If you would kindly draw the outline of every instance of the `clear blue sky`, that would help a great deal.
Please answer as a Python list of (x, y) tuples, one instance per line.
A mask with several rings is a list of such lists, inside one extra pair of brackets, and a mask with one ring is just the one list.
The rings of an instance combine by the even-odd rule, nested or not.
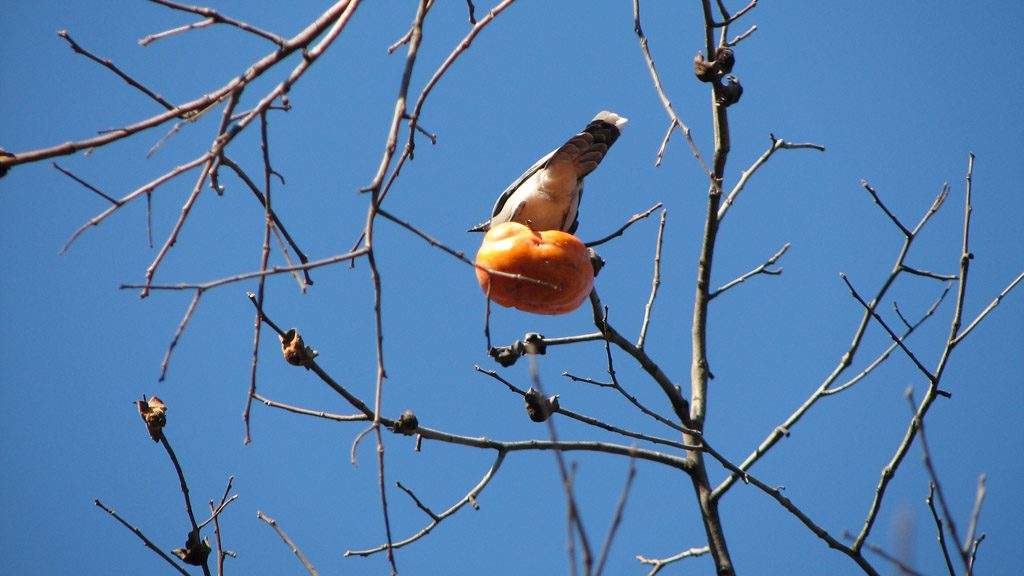
[[(74, 231), (108, 205), (44, 162), (14, 168), (0, 183), (0, 456), (1, 562), (9, 574), (119, 574), (166, 571), (162, 561), (92, 503), (98, 497), (166, 549), (183, 546), (188, 527), (176, 478), (163, 450), (150, 441), (131, 401), (156, 394), (170, 406), (167, 432), (188, 477), (199, 517), (232, 476), (238, 498), (220, 520), (231, 574), (302, 573), (302, 567), (255, 511), (274, 517), (322, 574), (389, 574), (385, 557), (343, 558), (342, 553), (384, 542), (372, 436), (359, 445), (360, 467), (349, 464), (350, 445), (364, 425), (327, 422), (253, 406), (253, 443), (243, 447), (242, 415), (252, 359), (252, 282), (228, 285), (205, 294), (172, 357), (166, 381), (158, 382), (160, 364), (192, 293), (160, 292), (142, 300), (119, 284), (141, 282), (196, 179), (194, 172), (160, 189), (152, 197), (153, 250), (147, 243), (145, 199), (132, 203), (57, 254)], [(737, 463), (798, 407), (837, 365), (863, 313), (838, 276), (843, 271), (863, 294), (873, 294), (896, 260), (902, 237), (859, 184), (866, 179), (906, 226), (914, 227), (947, 181), (951, 194), (912, 247), (907, 264), (946, 275), (957, 271), (968, 153), (975, 154), (970, 276), (965, 317), (973, 320), (1024, 268), (1024, 204), (1019, 179), (1024, 129), (1023, 5), (1019, 3), (764, 2), (735, 25), (731, 35), (758, 27), (736, 50), (743, 100), (729, 111), (733, 136), (726, 189), (778, 138), (824, 145), (828, 151), (783, 150), (755, 175), (722, 225), (712, 283), (725, 285), (790, 243), (782, 276), (753, 278), (712, 303), (709, 336), (712, 381), (706, 432), (714, 447)], [(502, 13), (448, 72), (427, 101), (420, 124), (439, 138), (433, 147), (421, 135), (385, 206), (452, 248), (473, 254), (481, 238), (463, 231), (486, 217), (496, 196), (523, 170), (607, 108), (630, 118), (628, 129), (587, 184), (578, 235), (595, 240), (659, 201), (668, 209), (660, 288), (646, 348), (668, 376), (688, 390), (691, 304), (708, 185), (681, 134), (674, 134), (660, 168), (653, 164), (668, 122), (641, 57), (628, 2), (523, 2)], [(16, 153), (80, 139), (157, 114), (160, 108), (100, 66), (71, 52), (59, 29), (173, 102), (185, 102), (219, 87), (274, 47), (235, 29), (213, 26), (139, 47), (138, 40), (196, 19), (146, 2), (13, 2), (0, 20), (0, 147)], [(405, 57), (385, 52), (413, 21), (412, 3), (365, 3), (336, 44), (290, 92), (292, 111), (270, 115), (270, 154), (286, 185), (274, 182), (275, 208), (312, 259), (344, 253), (357, 241), (368, 199), (355, 194), (377, 171)], [(482, 296), (470, 268), (386, 221), (378, 223), (377, 246), (383, 286), (387, 415), (413, 409), (426, 427), (505, 440), (545, 438), (548, 431), (525, 418), (519, 398), (472, 366), (495, 369), (522, 388), (530, 385), (526, 362), (501, 370), (485, 354)], [(1024, 564), (1020, 537), (1024, 388), (1018, 363), (1024, 335), (1024, 288), (1018, 286), (956, 351), (941, 384), (953, 397), (937, 401), (925, 422), (934, 459), (960, 531), (965, 531), (979, 474), (988, 475), (977, 570), (1004, 575)], [(820, 402), (752, 472), (784, 493), (834, 536), (860, 531), (881, 472), (908, 426), (907, 386), (920, 398), (926, 384), (907, 357), (895, 353), (888, 363), (848, 391)], [(564, 499), (550, 452), (510, 455), (474, 510), (463, 510), (422, 541), (397, 552), (402, 573), (566, 574)], [(367, 265), (314, 270), (315, 284), (303, 295), (285, 275), (267, 282), (268, 314), (283, 327), (298, 326), (328, 372), (355, 393), (372, 400), (375, 370), (371, 285)], [(206, 282), (259, 268), (263, 211), (239, 181), (226, 176), (224, 196), (205, 191), (154, 280), (158, 284)], [(737, 485), (721, 503), (726, 534), (739, 574), (859, 574), (858, 569), (754, 487)], [(665, 557), (705, 543), (688, 478), (642, 462), (606, 573), (647, 574), (634, 556)], [(431, 442), (415, 453), (411, 439), (386, 437), (388, 495), (395, 540), (414, 534), (429, 521), (393, 483), (409, 486), (435, 513), (447, 509), (480, 480), (493, 454)], [(693, 77), (691, 60), (704, 41), (697, 2), (685, 9), (645, 2), (642, 23), (668, 94), (708, 161), (711, 153), (710, 95)], [(171, 126), (56, 163), (117, 198), (200, 153), (217, 127), (219, 108), (145, 157)], [(904, 556), (925, 574), (944, 573), (926, 500), (928, 479), (916, 443), (895, 478), (869, 542)], [(614, 326), (635, 339), (650, 290), (657, 222), (651, 217), (600, 250), (608, 264), (596, 284)], [(569, 409), (654, 434), (668, 435), (611, 393), (565, 379), (562, 372), (606, 381), (605, 349), (592, 343), (550, 350), (538, 363), (544, 386)], [(272, 332), (263, 330), (258, 391), (281, 402), (337, 413), (353, 411), (310, 373), (283, 364)], [(628, 467), (622, 457), (573, 453), (584, 520), (595, 546), (602, 542)], [(429, 16), (410, 92), (413, 98), (469, 29), (463, 2), (438, 3)], [(229, 1), (212, 5), (223, 13), (288, 37), (314, 19), (324, 6)], [(492, 338), (504, 345), (534, 330), (550, 337), (593, 332), (588, 311), (548, 319), (499, 308), (492, 315)], [(879, 309), (894, 325), (893, 299), (908, 318), (919, 317), (942, 292), (941, 281), (902, 276)], [(909, 344), (928, 368), (935, 367), (952, 318), (951, 296)], [(667, 409), (654, 384), (618, 352), (614, 366), (627, 389), (657, 410)], [(228, 152), (254, 175), (261, 174), (257, 132), (235, 140)], [(890, 342), (874, 325), (847, 376), (863, 370)], [(247, 90), (241, 108), (250, 107), (296, 64), (295, 58)], [(560, 438), (629, 442), (559, 418)], [(711, 572), (707, 557), (667, 568), (667, 574)], [(896, 535), (909, 524), (913, 535), (907, 548)], [(895, 573), (883, 560), (868, 555), (882, 573)], [(711, 463), (714, 485), (726, 475)]]

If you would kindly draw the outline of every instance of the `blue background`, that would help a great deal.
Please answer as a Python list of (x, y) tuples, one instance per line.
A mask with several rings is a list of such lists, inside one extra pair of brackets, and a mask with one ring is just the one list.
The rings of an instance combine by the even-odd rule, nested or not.
[[(98, 497), (165, 549), (182, 547), (188, 529), (177, 480), (164, 452), (149, 439), (131, 401), (156, 394), (169, 405), (167, 434), (181, 461), (199, 518), (234, 474), (234, 501), (220, 519), (229, 573), (302, 573), (302, 567), (255, 511), (274, 517), (321, 574), (389, 572), (385, 557), (343, 558), (344, 551), (378, 546), (384, 539), (373, 436), (358, 445), (359, 468), (348, 461), (353, 440), (363, 428), (253, 406), (253, 443), (244, 447), (241, 416), (251, 373), (254, 311), (245, 294), (256, 282), (231, 284), (205, 293), (173, 354), (166, 381), (158, 382), (161, 361), (193, 293), (159, 291), (142, 300), (119, 284), (139, 283), (177, 219), (197, 171), (158, 188), (151, 201), (155, 250), (147, 244), (145, 199), (136, 200), (81, 236), (62, 257), (57, 253), (76, 229), (109, 205), (44, 162), (16, 167), (0, 181), (0, 375), (0, 507), (7, 518), (0, 534), (0, 558), (7, 574), (105, 574), (161, 571), (164, 563), (92, 503)], [(733, 25), (730, 36), (758, 27), (736, 50), (743, 100), (728, 111), (733, 135), (726, 189), (770, 146), (769, 136), (824, 145), (828, 151), (781, 150), (754, 176), (722, 224), (713, 277), (717, 287), (759, 265), (788, 242), (782, 276), (752, 278), (712, 303), (708, 339), (712, 372), (706, 435), (719, 452), (739, 463), (801, 404), (841, 361), (863, 312), (837, 275), (843, 271), (864, 296), (873, 295), (894, 264), (903, 238), (859, 184), (866, 179), (905, 225), (913, 228), (948, 181), (951, 194), (912, 246), (907, 264), (946, 275), (958, 272), (968, 152), (976, 154), (966, 321), (974, 319), (1024, 268), (1024, 205), (1019, 180), (1024, 130), (1021, 3), (764, 3)], [(607, 108), (630, 118), (628, 129), (587, 185), (578, 236), (593, 241), (659, 201), (668, 209), (661, 281), (646, 349), (669, 376), (688, 390), (692, 298), (706, 202), (707, 181), (680, 133), (673, 134), (661, 168), (653, 164), (668, 123), (639, 50), (629, 2), (520, 2), (499, 15), (441, 80), (426, 102), (420, 122), (438, 141), (416, 136), (417, 150), (390, 192), (384, 207), (452, 248), (472, 255), (481, 238), (463, 231), (486, 217), (497, 194), (527, 167)], [(215, 91), (275, 46), (233, 28), (213, 25), (139, 47), (138, 39), (199, 19), (145, 2), (13, 2), (0, 20), (0, 146), (14, 154), (80, 139), (157, 114), (161, 108), (95, 63), (71, 52), (59, 29), (175, 104)], [(275, 210), (313, 260), (352, 248), (365, 221), (366, 187), (379, 165), (406, 57), (385, 50), (406, 33), (415, 11), (413, 3), (365, 3), (337, 41), (289, 93), (292, 110), (270, 114), (270, 156), (287, 184), (273, 187)], [(547, 438), (547, 430), (525, 419), (519, 397), (472, 367), (492, 368), (524, 389), (530, 384), (527, 362), (501, 370), (485, 354), (482, 296), (469, 267), (389, 222), (378, 220), (375, 242), (382, 279), (386, 415), (413, 409), (424, 426), (503, 440)], [(926, 421), (933, 458), (961, 534), (967, 526), (979, 474), (988, 475), (977, 570), (1007, 574), (1024, 563), (1020, 534), (1024, 389), (1018, 368), (1024, 332), (1024, 298), (1019, 287), (957, 348), (941, 383), (953, 398), (937, 400)], [(752, 470), (837, 538), (860, 531), (878, 480), (909, 424), (908, 385), (921, 399), (926, 382), (906, 356), (895, 352), (886, 364), (843, 394), (824, 399)], [(566, 573), (564, 496), (551, 453), (511, 454), (478, 501), (396, 555), (402, 573)], [(326, 371), (369, 403), (376, 375), (372, 285), (365, 262), (315, 270), (306, 294), (285, 274), (267, 281), (267, 312), (279, 325), (299, 328)], [(223, 197), (204, 190), (154, 283), (204, 282), (259, 269), (264, 211), (240, 182), (225, 174)], [(861, 571), (756, 488), (739, 484), (722, 501), (721, 514), (738, 573), (857, 574)], [(641, 461), (606, 573), (646, 574), (634, 557), (666, 557), (705, 542), (688, 477)], [(385, 437), (389, 510), (396, 541), (419, 531), (430, 520), (392, 483), (400, 481), (436, 512), (445, 511), (477, 483), (495, 458), (490, 452), (431, 442), (415, 453), (413, 439)], [(111, 196), (120, 197), (205, 150), (220, 119), (220, 109), (181, 129), (146, 160), (171, 125), (56, 162)], [(693, 79), (691, 58), (704, 44), (699, 6), (676, 7), (644, 2), (643, 26), (665, 88), (708, 163), (712, 150), (709, 90)], [(925, 501), (928, 479), (916, 442), (892, 483), (870, 541), (931, 575), (945, 572)], [(590, 343), (552, 349), (539, 360), (540, 378), (566, 408), (640, 431), (672, 437), (613, 393), (563, 378), (563, 372), (607, 381), (604, 346)], [(596, 283), (613, 325), (635, 340), (650, 291), (657, 223), (655, 215), (600, 250), (608, 264)], [(629, 466), (622, 457), (572, 452), (582, 515), (595, 548), (603, 541)], [(353, 411), (310, 373), (281, 363), (275, 335), (264, 328), (258, 375), (258, 392), (280, 402), (337, 413)], [(412, 99), (470, 28), (465, 3), (438, 3), (429, 14), (409, 94)], [(213, 6), (224, 14), (289, 37), (308, 25), (325, 5), (224, 1)], [(495, 344), (508, 344), (532, 330), (553, 337), (594, 331), (587, 309), (550, 319), (497, 308), (490, 318)], [(879, 307), (894, 326), (893, 299), (911, 320), (923, 314), (944, 289), (940, 281), (903, 275)], [(953, 293), (908, 344), (927, 367), (935, 368), (952, 319)], [(622, 353), (614, 352), (616, 374), (626, 388), (653, 409), (668, 409), (656, 386)], [(258, 130), (249, 129), (227, 151), (254, 176), (262, 175)], [(842, 382), (866, 368), (891, 342), (874, 324)], [(252, 106), (299, 62), (296, 55), (247, 88), (240, 110)], [(559, 438), (630, 442), (561, 418)], [(711, 572), (705, 556), (666, 568), (666, 574)], [(866, 553), (881, 573), (896, 573), (885, 561)], [(726, 474), (711, 463), (713, 485)]]

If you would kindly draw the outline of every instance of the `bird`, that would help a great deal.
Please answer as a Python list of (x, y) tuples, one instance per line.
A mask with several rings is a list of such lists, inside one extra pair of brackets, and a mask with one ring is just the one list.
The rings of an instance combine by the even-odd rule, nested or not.
[(612, 112), (602, 111), (579, 133), (555, 150), (540, 159), (504, 191), (495, 203), (491, 219), (469, 229), (470, 232), (485, 232), (502, 223), (512, 221), (525, 224), (538, 231), (559, 230), (573, 234), (578, 226), (578, 210), (583, 188), (583, 179), (596, 169), (610, 148), (622, 133), (628, 119)]

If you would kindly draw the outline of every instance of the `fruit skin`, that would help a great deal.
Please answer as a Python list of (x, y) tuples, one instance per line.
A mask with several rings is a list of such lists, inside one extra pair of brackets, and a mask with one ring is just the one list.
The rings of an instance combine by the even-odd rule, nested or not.
[[(593, 285), (594, 271), (585, 245), (573, 235), (557, 230), (538, 231), (518, 222), (505, 222), (488, 231), (476, 256), (476, 274), (481, 287), (491, 300), (503, 306), (537, 314), (552, 315), (565, 314), (577, 309), (588, 297)], [(513, 278), (490, 273), (486, 270), (518, 275), (524, 278)], [(545, 284), (530, 281), (526, 278), (540, 281)]]

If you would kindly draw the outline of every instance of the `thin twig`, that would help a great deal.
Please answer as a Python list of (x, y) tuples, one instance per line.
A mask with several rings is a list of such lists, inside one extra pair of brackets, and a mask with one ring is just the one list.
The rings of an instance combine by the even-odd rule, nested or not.
[(96, 498), (93, 503), (112, 516), (124, 526), (131, 531), (144, 542), (145, 546), (151, 549), (185, 576), (190, 576), (188, 572), (146, 537), (139, 528), (133, 526), (120, 517), (116, 512), (105, 506)]
[[(932, 461), (931, 453), (928, 444), (923, 417), (918, 424), (918, 435), (922, 451), (922, 459), (931, 480), (930, 485), (938, 499), (948, 532), (952, 538), (955, 548), (960, 555), (965, 567), (967, 566), (968, 541), (966, 546), (961, 543), (959, 535), (956, 529), (955, 522), (947, 503), (936, 470)], [(906, 394), (912, 413), (915, 413), (913, 387), (908, 387)], [(948, 554), (944, 549), (944, 554), (947, 554), (948, 562)]]
[[(184, 5), (166, 0), (148, 0), (176, 10), (193, 13), (207, 18), (215, 22), (224, 24), (236, 27), (244, 31), (266, 39), (274, 43), (283, 48), (286, 44), (285, 40), (275, 34), (256, 28), (245, 23), (222, 15), (213, 9), (195, 6)], [(145, 45), (142, 40), (139, 43)]]
[(631, 459), (629, 464), (629, 468), (623, 490), (621, 495), (607, 535), (601, 551), (594, 575), (599, 576), (602, 574), (605, 563), (617, 530), (621, 521), (633, 480), (636, 474), (635, 461)]
[(396, 482), (397, 487), (407, 493), (417, 506), (433, 520), (439, 520), (438, 516), (428, 507), (422, 503), (412, 490), (402, 485), (401, 482)]
[(943, 522), (934, 505), (934, 499), (935, 485), (929, 482), (929, 493), (926, 501), (932, 514), (933, 519), (936, 525), (937, 533), (937, 538), (946, 564), (947, 570), (950, 576), (957, 576), (952, 564), (945, 538), (945, 532), (943, 528)]
[(864, 180), (861, 180), (861, 186), (868, 191), (874, 201), (900, 230), (904, 235), (908, 237), (912, 236), (912, 232), (905, 227), (888, 209), (880, 200), (874, 189)]
[(259, 519), (263, 520), (271, 526), (299, 559), (311, 575), (316, 576), (318, 573), (292, 541), (278, 525), (275, 520), (265, 515), (259, 510), (257, 514)]
[[(560, 405), (552, 413), (560, 414), (588, 425), (603, 429), (620, 435), (657, 444), (669, 446), (682, 450), (691, 450), (698, 449), (702, 447), (688, 445), (675, 441), (626, 430), (591, 417), (575, 413)], [(525, 398), (527, 392), (517, 387), (493, 371), (483, 369), (477, 366), (476, 370), (497, 380), (505, 385), (513, 392)]]
[[(837, 365), (806, 400), (781, 424), (775, 427), (768, 435), (740, 465), (741, 470), (748, 470), (783, 438), (789, 435), (789, 430), (799, 422), (803, 417), (821, 398), (847, 388), (860, 379), (886, 358), (891, 350), (898, 346), (897, 341), (861, 374), (839, 387), (833, 393), (833, 386), (851, 365), (859, 349), (871, 319), (874, 308), (884, 297), (902, 270), (902, 264), (914, 239), (941, 206), (948, 193), (948, 186), (943, 186), (940, 193), (927, 210), (909, 237), (905, 237), (904, 241), (891, 272), (881, 285), (869, 306), (864, 312), (847, 349), (841, 356)], [(718, 499), (727, 492), (740, 476), (733, 474), (726, 478), (714, 491), (714, 498)], [(918, 324), (930, 317), (949, 289), (948, 284), (942, 295)], [(861, 541), (866, 537), (866, 533), (862, 532)], [(870, 514), (871, 521), (868, 525), (873, 522), (874, 514)], [(855, 548), (859, 549), (860, 544), (855, 544)], [(883, 473), (883, 478), (887, 483), (886, 477)]]
[(913, 569), (905, 563), (884, 551), (881, 547), (871, 544), (869, 544), (865, 547), (872, 552), (880, 556), (898, 569), (900, 574), (905, 574), (911, 576), (925, 576), (925, 575)]
[(972, 331), (1001, 301), (1024, 277), (1024, 272), (1022, 272), (962, 331), (952, 340), (952, 344), (956, 345)]
[(72, 179), (116, 206), (119, 204), (119, 201), (109, 196), (93, 186), (87, 183), (73, 174), (68, 170), (61, 167), (54, 161), (52, 164), (54, 168), (63, 173)]
[(892, 340), (897, 344), (914, 363), (921, 372), (927, 377), (930, 382), (934, 382), (936, 378), (917, 358), (906, 346), (903, 342), (873, 308), (866, 303), (853, 287), (846, 275), (840, 272), (840, 276), (844, 281), (850, 290), (851, 294), (872, 316), (889, 335)]
[(647, 217), (656, 210), (662, 206), (660, 202), (643, 213), (633, 215), (625, 224), (612, 234), (598, 240), (585, 243), (587, 247), (592, 247), (600, 245), (609, 241), (612, 239), (622, 235), (626, 229), (636, 222)]
[[(864, 378), (888, 358), (892, 351), (899, 346), (894, 341), (890, 346), (862, 371), (848, 381), (840, 385), (822, 391), (820, 395), (825, 396), (836, 394), (842, 392), (855, 384)], [(947, 283), (943, 291), (929, 309), (913, 325), (909, 326), (900, 339), (905, 340), (926, 320), (932, 316), (939, 305), (945, 298), (951, 288), (951, 284)]]
[(76, 53), (81, 54), (94, 61), (104, 66), (113, 72), (131, 86), (137, 89), (156, 102), (168, 110), (175, 110), (175, 106), (147, 88), (122, 71), (108, 59), (102, 59), (96, 56), (84, 49), (73, 40), (65, 30), (57, 32), (59, 36), (67, 41)]
[[(259, 189), (251, 180), (241, 167), (225, 155), (221, 155), (221, 164), (231, 168), (253, 193), (262, 206), (266, 206), (266, 201), (262, 193)], [(300, 249), (276, 214), (276, 211), (271, 210), (271, 214), (273, 218), (276, 229), (279, 230), (298, 257), (301, 263), (306, 264), (309, 262), (308, 256)], [(309, 269), (303, 269), (304, 277), (304, 283), (311, 286), (313, 282), (309, 275)], [(284, 251), (286, 258), (288, 257), (287, 251)]]
[(165, 379), (171, 355), (179, 340), (185, 328), (192, 316), (204, 291), (198, 288), (187, 310), (174, 335), (167, 351), (161, 365), (161, 373), (158, 381), (162, 383)]
[(441, 522), (468, 504), (475, 508), (477, 507), (476, 501), (480, 494), (495, 475), (503, 462), (507, 452), (500, 449), (495, 461), (481, 480), (461, 499), (447, 510), (436, 516), (432, 516), (433, 520), (430, 524), (412, 536), (402, 541), (386, 544), (373, 549), (361, 550), (350, 550), (345, 552), (344, 556), (367, 556), (384, 551), (389, 548), (394, 549), (403, 547), (422, 538), (428, 534)]
[(779, 251), (764, 263), (758, 267), (730, 282), (709, 294), (708, 299), (713, 299), (733, 287), (756, 275), (762, 274), (771, 275), (778, 275), (782, 273), (782, 268), (774, 270), (768, 270), (767, 267), (772, 265), (790, 248), (790, 243), (786, 243)]
[(667, 210), (662, 210), (656, 243), (656, 247), (654, 259), (651, 294), (645, 307), (644, 317), (642, 322), (639, 336), (637, 342), (637, 348), (643, 349), (646, 339), (647, 332), (651, 318), (651, 313), (656, 295), (661, 282), (660, 277), (660, 273), (661, 251), (663, 243), (663, 234), (665, 227)]
[[(978, 479), (978, 485), (976, 493), (976, 499), (974, 507), (972, 511), (968, 531), (964, 543), (964, 548), (961, 552), (962, 556), (966, 556), (970, 553), (974, 543), (981, 507), (986, 494), (985, 482), (986, 478), (986, 474), (981, 474)], [(971, 571), (970, 564), (968, 567), (968, 575)], [(973, 557), (970, 563), (973, 564)]]
[(741, 192), (750, 178), (760, 167), (764, 165), (775, 152), (781, 149), (813, 149), (821, 151), (825, 151), (825, 147), (820, 145), (809, 143), (794, 144), (777, 138), (772, 134), (770, 134), (771, 144), (767, 151), (749, 168), (741, 174), (740, 178), (734, 187), (723, 201), (717, 213), (717, 217), (720, 222), (723, 219), (730, 206), (734, 203), (737, 197)]
[(406, 117), (409, 121), (410, 128), (408, 141), (406, 147), (406, 154), (411, 155), (414, 145), (415, 128), (421, 115), (424, 103), (436, 84), (460, 55), (468, 49), (477, 35), (501, 13), (516, 0), (503, 0), (489, 11), (483, 18), (476, 22), (470, 32), (458, 43), (456, 47), (434, 73), (422, 90), (411, 110)]
[(675, 128), (679, 127), (690, 146), (695, 158), (699, 161), (706, 175), (714, 182), (714, 178), (712, 172), (703, 159), (691, 135), (689, 127), (681, 120), (675, 112), (670, 101), (663, 88), (648, 47), (648, 41), (642, 30), (640, 22), (640, 15), (639, 0), (633, 0), (634, 30), (639, 39), (640, 47), (652, 77), (653, 84), (666, 111), (670, 118), (671, 122), (658, 152), (655, 165), (659, 167), (670, 137)]
[(600, 299), (595, 288), (590, 293), (593, 316), (595, 324), (608, 340), (633, 357), (650, 376), (654, 379), (670, 402), (673, 412), (685, 428), (691, 429), (689, 404), (676, 386), (647, 354), (627, 340), (615, 329), (608, 323), (604, 321)]
[[(296, 271), (308, 270), (358, 258), (366, 255), (368, 251), (366, 248), (360, 248), (351, 252), (300, 265), (290, 266), (276, 266), (264, 271), (256, 271), (220, 279), (201, 284), (180, 283), (175, 285), (152, 285), (148, 286), (149, 291), (160, 290), (197, 290), (204, 291), (224, 285), (261, 277), (279, 274), (290, 274)], [(140, 289), (147, 288), (145, 284), (121, 284), (118, 289)]]
[[(922, 401), (890, 463), (884, 468), (866, 519), (864, 525), (853, 546), (857, 551), (863, 545), (876, 520), (886, 488), (909, 449), (929, 408), (939, 395), (949, 395), (939, 390), (938, 385), (954, 347), (955, 337), (959, 329), (965, 298), (968, 267), (971, 256), (968, 251), (971, 208), (971, 176), (973, 165), (973, 155), (970, 155), (967, 179), (968, 183), (965, 201), (964, 229), (960, 259), (960, 270), (954, 314), (946, 344)], [(910, 241), (941, 204), (948, 192), (948, 185), (944, 185), (943, 190), (921, 222), (911, 235), (907, 237), (898, 263), (901, 263)]]
[(365, 414), (345, 415), (339, 415), (316, 410), (305, 409), (273, 401), (257, 393), (253, 393), (253, 398), (269, 407), (281, 409), (290, 412), (330, 420), (342, 422), (358, 421), (363, 422), (371, 420), (371, 418)]
[(700, 548), (692, 548), (670, 557), (662, 559), (649, 559), (639, 555), (635, 558), (642, 564), (654, 565), (654, 568), (648, 574), (648, 576), (653, 576), (660, 572), (662, 568), (670, 564), (689, 557), (698, 557), (710, 552), (708, 545)]

